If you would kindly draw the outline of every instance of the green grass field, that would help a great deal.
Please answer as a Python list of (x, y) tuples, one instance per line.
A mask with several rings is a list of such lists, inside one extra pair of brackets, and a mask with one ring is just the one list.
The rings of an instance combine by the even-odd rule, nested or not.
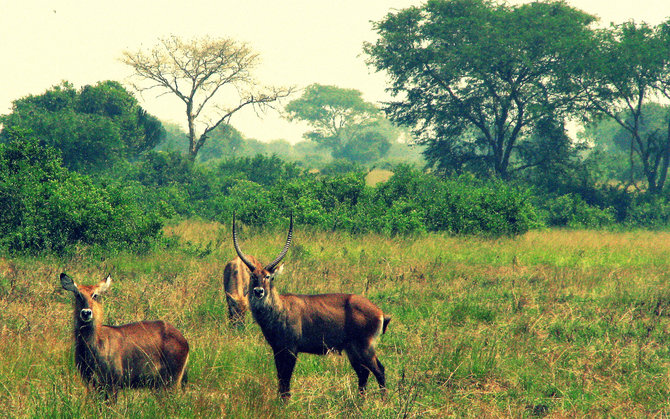
[[(121, 254), (92, 258), (77, 254), (64, 261), (55, 257), (0, 259), (0, 417), (67, 417), (90, 416), (117, 417), (335, 417), (550, 416), (595, 416), (634, 417), (670, 415), (670, 233), (640, 232), (619, 233), (553, 230), (535, 231), (520, 237), (492, 240), (425, 235), (408, 239), (312, 232), (297, 227), (292, 248), (287, 257), (285, 273), (276, 280), (280, 291), (304, 293), (347, 292), (364, 294), (394, 318), (378, 345), (378, 355), (386, 367), (390, 393), (384, 401), (371, 378), (367, 398), (358, 397), (356, 377), (345, 356), (300, 355), (293, 379), (293, 398), (287, 405), (278, 400), (272, 355), (259, 329), (248, 315), (244, 331), (229, 328), (222, 284), (223, 267), (234, 254), (227, 226), (188, 220), (165, 230), (180, 244), (148, 255)], [(72, 295), (61, 289), (57, 276), (62, 270), (84, 285), (101, 280), (109, 270), (115, 283), (104, 299), (107, 325), (147, 319), (164, 319), (176, 325), (190, 341), (189, 383), (184, 392), (154, 394), (150, 391), (124, 390), (115, 405), (102, 404), (86, 392), (72, 362)], [(275, 257), (285, 240), (285, 231), (256, 233), (246, 228), (242, 233), (242, 249), (266, 262)]]

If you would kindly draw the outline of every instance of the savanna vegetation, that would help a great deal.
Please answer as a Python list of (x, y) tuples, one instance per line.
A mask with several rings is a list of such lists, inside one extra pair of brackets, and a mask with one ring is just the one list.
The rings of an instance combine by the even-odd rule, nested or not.
[[(175, 95), (186, 106), (186, 128), (162, 122), (143, 109), (130, 89), (112, 80), (77, 88), (69, 81), (14, 101), (12, 111), (0, 119), (0, 412), (14, 416), (266, 417), (321, 416), (649, 416), (670, 414), (669, 288), (668, 271), (670, 199), (666, 182), (670, 159), (670, 24), (625, 23), (599, 27), (595, 18), (562, 2), (535, 2), (515, 6), (484, 0), (430, 0), (420, 6), (393, 11), (373, 25), (379, 39), (363, 46), (370, 68), (387, 73), (392, 101), (382, 104), (368, 103), (356, 89), (313, 83), (297, 94), (293, 87), (262, 87), (252, 74), (258, 57), (248, 46), (229, 39), (161, 39), (155, 48), (122, 55), (137, 77), (136, 90), (155, 89)], [(295, 217), (296, 233), (279, 289), (300, 293), (350, 292), (363, 294), (394, 317), (377, 349), (387, 369), (390, 393), (385, 401), (375, 390), (362, 399), (346, 358), (301, 356), (293, 380), (294, 399), (286, 405), (278, 401), (271, 352), (250, 318), (242, 331), (229, 327), (221, 281), (224, 266), (233, 256), (229, 223), (234, 212), (241, 222), (245, 251), (267, 261), (281, 248), (289, 215)], [(65, 271), (78, 282), (93, 283), (110, 271), (115, 282), (104, 303), (109, 324), (161, 318), (180, 328), (192, 344), (188, 385), (183, 393), (123, 392), (117, 404), (104, 404), (87, 394), (72, 363), (71, 294), (61, 289), (57, 274)], [(279, 139), (269, 144), (247, 137), (233, 126), (235, 112), (244, 107), (283, 109), (286, 119), (306, 122), (311, 129), (300, 139)], [(579, 126), (576, 138), (566, 127)]]
[[(100, 258), (78, 253), (66, 259), (51, 257), (22, 257), (1, 260), (0, 410), (16, 416), (77, 416), (282, 417), (308, 416), (363, 417), (524, 416), (602, 416), (635, 417), (667, 414), (670, 400), (668, 339), (670, 290), (666, 276), (670, 255), (668, 233), (650, 232), (609, 233), (592, 231), (547, 230), (501, 239), (453, 237), (432, 233), (416, 238), (317, 232), (298, 226), (284, 274), (275, 279), (282, 292), (355, 292), (365, 295), (394, 317), (376, 348), (387, 369), (389, 394), (383, 401), (371, 382), (366, 399), (357, 396), (357, 381), (345, 356), (300, 356), (293, 379), (293, 398), (287, 405), (278, 401), (272, 354), (257, 326), (247, 317), (245, 329), (229, 328), (221, 275), (225, 262), (233, 257), (229, 226), (190, 220), (166, 227), (165, 234), (174, 244), (158, 252), (143, 254), (120, 252)], [(63, 270), (84, 284), (98, 282), (108, 270), (113, 273), (113, 288), (103, 297), (107, 323), (117, 324), (149, 318), (163, 318), (183, 330), (192, 347), (187, 387), (183, 393), (155, 395), (148, 391), (124, 390), (115, 405), (100, 404), (84, 390), (71, 360), (72, 294), (60, 288), (58, 274)], [(283, 246), (284, 234), (264, 233), (250, 227), (242, 232), (244, 250), (267, 261)]]

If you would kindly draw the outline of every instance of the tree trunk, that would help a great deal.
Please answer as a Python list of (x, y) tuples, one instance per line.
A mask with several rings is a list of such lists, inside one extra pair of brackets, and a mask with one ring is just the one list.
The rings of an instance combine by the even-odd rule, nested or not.
[(510, 137), (506, 143), (504, 135), (499, 140), (500, 157), (496, 156), (496, 173), (501, 179), (506, 181), (509, 180), (510, 175), (509, 172), (509, 163), (514, 144), (516, 139), (516, 135)]
[(664, 144), (663, 151), (663, 155), (661, 161), (660, 167), (658, 184), (659, 192), (663, 190), (664, 186), (666, 180), (670, 162), (670, 119), (668, 122), (668, 127)]
[(193, 104), (191, 100), (186, 103), (186, 112), (188, 127), (189, 149), (189, 158), (194, 161), (198, 151), (196, 143), (195, 118), (193, 114)]

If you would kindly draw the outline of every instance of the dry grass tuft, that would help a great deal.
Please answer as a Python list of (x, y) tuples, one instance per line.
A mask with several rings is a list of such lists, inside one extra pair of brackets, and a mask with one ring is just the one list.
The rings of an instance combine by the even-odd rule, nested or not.
[(393, 172), (388, 170), (380, 169), (374, 169), (369, 172), (366, 176), (366, 184), (369, 186), (375, 186), (380, 183), (386, 182), (393, 176)]

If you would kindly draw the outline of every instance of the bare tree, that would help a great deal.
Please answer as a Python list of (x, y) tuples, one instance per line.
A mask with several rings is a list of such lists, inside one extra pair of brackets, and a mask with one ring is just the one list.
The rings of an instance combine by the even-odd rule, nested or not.
[[(133, 68), (135, 75), (142, 79), (150, 81), (150, 85), (135, 87), (139, 91), (157, 89), (164, 90), (164, 94), (174, 94), (185, 104), (188, 125), (189, 155), (193, 160), (206, 141), (209, 133), (222, 124), (228, 124), (232, 115), (244, 107), (251, 106), (258, 112), (271, 108), (278, 100), (291, 94), (292, 88), (271, 87), (261, 88), (251, 74), (258, 63), (258, 56), (246, 44), (230, 39), (211, 39), (207, 37), (186, 41), (176, 36), (160, 39), (158, 44), (149, 51), (142, 50), (135, 52), (124, 51), (121, 61)], [(222, 105), (212, 98), (226, 94), (237, 98), (237, 103)], [(202, 124), (198, 134), (196, 124)]]

